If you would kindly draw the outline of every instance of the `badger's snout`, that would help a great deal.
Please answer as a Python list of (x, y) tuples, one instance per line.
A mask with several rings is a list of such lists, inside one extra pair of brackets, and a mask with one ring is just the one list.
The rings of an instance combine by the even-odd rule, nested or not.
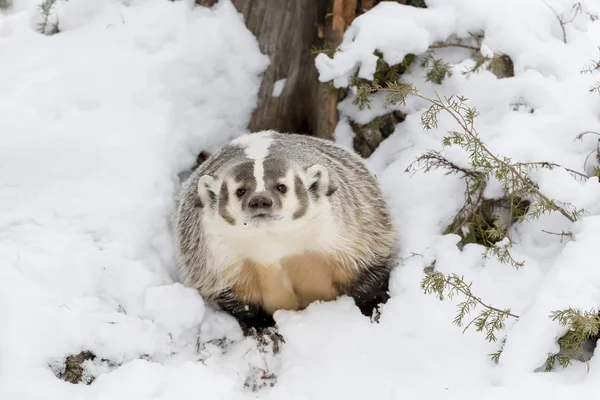
[(258, 193), (251, 197), (248, 201), (248, 210), (250, 214), (254, 217), (263, 216), (269, 215), (273, 213), (274, 203), (272, 198), (266, 193), (262, 192), (263, 193)]
[(273, 204), (273, 200), (268, 197), (264, 195), (254, 195), (249, 201), (248, 205), (251, 210), (268, 210), (272, 208)]

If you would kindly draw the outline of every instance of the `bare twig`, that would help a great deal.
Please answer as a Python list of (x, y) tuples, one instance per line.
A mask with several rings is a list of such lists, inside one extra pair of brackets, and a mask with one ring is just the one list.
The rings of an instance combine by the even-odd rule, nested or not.
[(457, 47), (471, 50), (476, 51), (481, 51), (478, 47), (466, 45), (458, 43), (437, 43), (439, 44), (434, 44), (428, 47), (431, 48), (440, 48)]
[(543, 0), (544, 4), (553, 11), (561, 27), (563, 35), (563, 40), (566, 45), (567, 41), (567, 37), (565, 27), (565, 23), (562, 18), (554, 8), (549, 4), (548, 4), (546, 0)]
[(560, 236), (561, 238), (560, 242), (562, 243), (562, 242), (565, 236), (566, 237), (572, 238), (573, 234), (571, 231), (567, 232), (563, 231), (559, 233), (555, 232), (547, 231), (542, 229), (542, 232), (549, 234), (554, 235)]
[(425, 166), (421, 168), (424, 172), (428, 172), (433, 168), (438, 168), (443, 167), (449, 170), (446, 174), (461, 172), (465, 176), (476, 178), (480, 174), (475, 171), (461, 167), (444, 158), (439, 152), (434, 151), (430, 151), (420, 156), (406, 168), (405, 172), (416, 171), (415, 164), (420, 164), (424, 161)]
[(593, 131), (587, 130), (589, 131), (584, 131), (577, 135), (574, 140), (582, 140), (583, 137), (588, 134), (594, 134), (598, 136), (600, 136), (600, 133), (595, 131)]
[(521, 166), (538, 166), (547, 168), (551, 169), (553, 167), (557, 167), (562, 168), (573, 175), (577, 177), (583, 178), (587, 180), (588, 176), (580, 172), (567, 168), (555, 163), (548, 162), (542, 161), (544, 162), (533, 162), (517, 163), (514, 165)]

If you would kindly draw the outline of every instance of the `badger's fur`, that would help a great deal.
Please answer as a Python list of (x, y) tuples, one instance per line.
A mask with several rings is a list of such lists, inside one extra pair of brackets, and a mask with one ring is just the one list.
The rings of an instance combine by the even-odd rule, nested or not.
[(352, 297), (364, 315), (371, 316), (375, 306), (388, 300), (388, 279), (397, 254), (396, 233), (378, 183), (360, 157), (327, 140), (301, 135), (264, 131), (238, 137), (202, 163), (183, 184), (177, 202), (175, 225), (181, 276), (185, 284), (198, 290), (205, 299), (215, 303), (235, 317), (244, 329), (269, 327), (275, 324), (272, 315), (278, 309), (298, 310), (317, 300), (333, 300), (344, 293)]

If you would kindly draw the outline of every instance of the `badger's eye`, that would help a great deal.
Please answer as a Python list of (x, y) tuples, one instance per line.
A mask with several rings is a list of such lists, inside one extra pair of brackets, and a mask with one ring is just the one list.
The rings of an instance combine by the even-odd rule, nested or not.
[(236, 194), (238, 197), (242, 197), (245, 194), (246, 190), (245, 188), (239, 188), (238, 190), (237, 188)]
[(277, 190), (282, 193), (284, 193), (288, 190), (287, 189), (286, 185), (282, 184), (278, 184), (280, 185), (277, 185)]

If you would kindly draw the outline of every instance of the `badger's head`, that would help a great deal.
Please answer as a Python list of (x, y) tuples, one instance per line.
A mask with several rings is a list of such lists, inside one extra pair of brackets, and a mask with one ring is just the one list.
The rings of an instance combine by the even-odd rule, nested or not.
[(218, 176), (204, 175), (198, 179), (198, 194), (201, 203), (208, 213), (209, 217), (220, 219), (230, 226), (247, 230), (266, 228), (273, 231), (292, 229), (308, 218), (314, 217), (321, 207), (327, 203), (327, 197), (333, 193), (327, 169), (318, 163), (306, 168), (280, 158), (267, 158), (257, 162), (253, 160), (240, 162)]

